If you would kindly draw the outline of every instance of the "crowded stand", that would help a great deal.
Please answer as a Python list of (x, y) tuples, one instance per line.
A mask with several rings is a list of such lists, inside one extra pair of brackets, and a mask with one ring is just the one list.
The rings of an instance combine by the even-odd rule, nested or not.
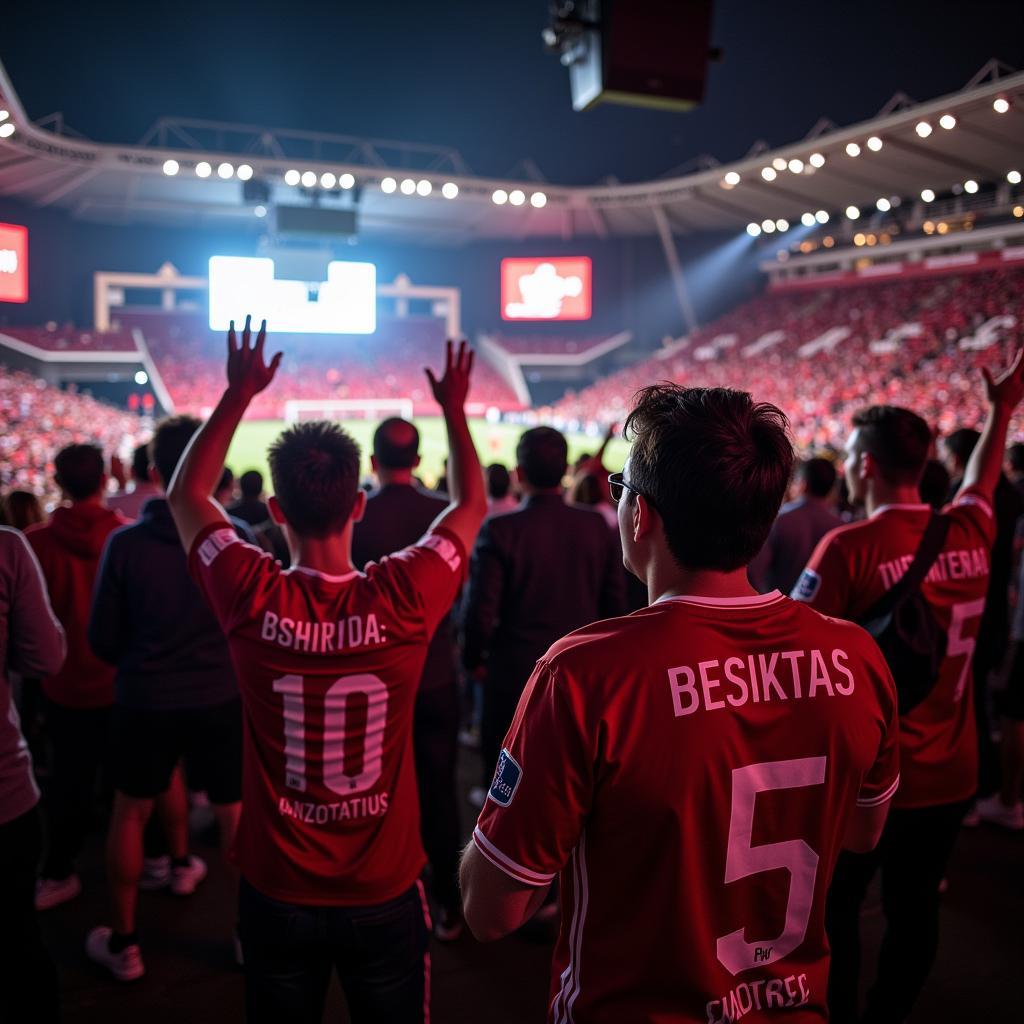
[(0, 334), (50, 353), (67, 353), (71, 354), (115, 352), (120, 353), (137, 353), (136, 341), (128, 331), (112, 331), (104, 332), (81, 330), (68, 325), (61, 326), (51, 323), (41, 327), (0, 327)]

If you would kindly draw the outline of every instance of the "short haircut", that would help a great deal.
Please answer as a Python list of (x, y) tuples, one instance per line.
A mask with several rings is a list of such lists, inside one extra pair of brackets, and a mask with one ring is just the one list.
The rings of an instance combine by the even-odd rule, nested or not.
[(373, 453), (379, 465), (387, 469), (409, 469), (415, 467), (419, 452), (420, 435), (416, 427), (407, 420), (395, 416), (383, 421), (377, 428), (373, 436)]
[(797, 477), (806, 483), (808, 492), (813, 496), (823, 498), (828, 496), (833, 490), (837, 475), (836, 469), (832, 461), (819, 457), (812, 457), (801, 463), (797, 469)]
[(141, 483), (149, 481), (149, 469), (150, 463), (149, 442), (136, 446), (133, 452), (131, 468), (132, 477), (137, 482)]
[(252, 499), (258, 498), (263, 491), (263, 476), (258, 470), (252, 469), (243, 473), (239, 479), (239, 487), (242, 497)]
[(488, 494), (491, 499), (498, 500), (505, 498), (509, 493), (511, 486), (511, 477), (507, 468), (503, 464), (496, 463), (486, 466), (486, 479)]
[(895, 406), (875, 405), (855, 413), (851, 424), (858, 429), (862, 450), (872, 456), (884, 481), (892, 485), (917, 485), (924, 470), (932, 444), (932, 432), (925, 420), (910, 410)]
[(952, 478), (943, 463), (935, 459), (929, 459), (922, 474), (918, 487), (921, 500), (937, 510), (942, 508), (947, 502)]
[(202, 425), (200, 420), (191, 416), (179, 415), (166, 418), (159, 423), (150, 442), (149, 451), (151, 464), (155, 466), (158, 474), (165, 487), (169, 486), (177, 466), (191, 439)]
[(965, 466), (980, 438), (980, 432), (971, 428), (961, 428), (952, 432), (943, 439), (943, 443), (946, 448), (954, 457), (961, 466)]
[(670, 552), (680, 567), (728, 572), (748, 564), (764, 544), (782, 502), (792, 474), (794, 455), (785, 414), (771, 403), (756, 403), (748, 393), (724, 388), (687, 388), (666, 382), (640, 390), (625, 425), (625, 436), (632, 442), (627, 482), (646, 498), (661, 519)]
[(73, 444), (62, 449), (56, 456), (54, 461), (56, 482), (73, 501), (79, 501), (90, 498), (99, 493), (103, 485), (105, 473), (105, 466), (103, 452), (98, 446), (91, 444)]
[(38, 498), (34, 493), (21, 489), (9, 491), (0, 501), (0, 524), (8, 526), (22, 531), (28, 526), (43, 522), (45, 517), (42, 506)]
[(225, 466), (222, 471), (219, 481), (216, 488), (216, 492), (219, 492), (233, 485), (234, 481), (234, 475), (232, 470), (227, 466)]
[(1007, 460), (1011, 468), (1016, 472), (1024, 472), (1024, 443), (1017, 442), (1009, 446), (1007, 453)]
[(568, 451), (566, 439), (559, 431), (549, 427), (537, 427), (528, 430), (521, 435), (516, 450), (517, 462), (529, 484), (540, 489), (552, 489), (560, 486), (568, 467)]
[(353, 438), (337, 424), (324, 421), (311, 421), (298, 424), (283, 432), (269, 448), (269, 462), (275, 497), (288, 524), (299, 535), (320, 538), (339, 532), (350, 517), (359, 485), (360, 448)]

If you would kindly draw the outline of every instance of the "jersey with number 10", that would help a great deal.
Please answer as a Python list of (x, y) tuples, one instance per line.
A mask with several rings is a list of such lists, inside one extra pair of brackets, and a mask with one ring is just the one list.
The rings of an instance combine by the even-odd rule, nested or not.
[(828, 954), (824, 928), (824, 897), (854, 807), (886, 803), (898, 785), (896, 699), (890, 674), (874, 641), (859, 627), (826, 618), (776, 593), (742, 599), (672, 598), (620, 619), (597, 623), (564, 637), (538, 664), (517, 710), (473, 839), (483, 856), (522, 884), (544, 885), (561, 871), (562, 927), (555, 954), (549, 1019), (557, 1024), (619, 1024), (623, 1021), (721, 1024), (746, 1018), (809, 1024), (826, 1020)]
[(349, 576), (330, 576), (300, 568), (284, 571), (270, 555), (240, 541), (232, 529), (217, 526), (200, 532), (191, 550), (191, 569), (228, 638), (244, 707), (243, 790), (242, 814), (233, 854), (245, 879), (264, 895), (287, 902), (311, 905), (369, 905), (392, 900), (411, 886), (424, 866), (411, 733), (415, 696), (431, 636), (449, 610), (463, 578), (465, 555), (457, 538), (443, 529), (432, 531), (417, 544)]

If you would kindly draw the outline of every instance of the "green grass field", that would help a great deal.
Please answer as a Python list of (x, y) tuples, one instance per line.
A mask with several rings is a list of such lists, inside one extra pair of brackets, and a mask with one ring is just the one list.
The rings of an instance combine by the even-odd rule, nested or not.
[[(246, 421), (241, 424), (229, 452), (228, 463), (237, 476), (249, 469), (259, 469), (264, 473), (269, 490), (270, 485), (266, 456), (268, 447), (286, 425), (280, 421)], [(472, 420), (471, 429), (483, 464), (499, 462), (511, 468), (515, 463), (516, 441), (524, 428), (503, 424), (490, 424), (482, 420)], [(440, 474), (447, 449), (443, 419), (437, 418), (420, 418), (415, 421), (421, 435), (421, 477), (431, 486)], [(359, 443), (363, 453), (363, 469), (365, 476), (370, 474), (369, 454), (376, 422), (372, 420), (355, 419), (344, 422), (344, 426)], [(568, 440), (571, 460), (581, 453), (594, 453), (600, 440), (582, 435), (569, 435)], [(628, 446), (622, 440), (614, 440), (609, 448), (606, 463), (615, 470), (621, 468)]]

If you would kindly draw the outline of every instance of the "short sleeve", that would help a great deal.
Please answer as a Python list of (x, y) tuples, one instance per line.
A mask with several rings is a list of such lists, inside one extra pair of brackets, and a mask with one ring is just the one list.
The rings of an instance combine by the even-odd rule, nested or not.
[(234, 528), (226, 524), (214, 524), (201, 531), (194, 541), (189, 557), (190, 571), (224, 632), (228, 634), (252, 619), (254, 608), (263, 605), (266, 593), (275, 584), (281, 573), (280, 565), (265, 551), (241, 540)]
[(791, 598), (808, 604), (823, 614), (843, 617), (848, 609), (850, 593), (850, 574), (837, 534), (829, 533), (820, 541), (790, 594)]
[(565, 674), (542, 660), (537, 666), (521, 698), (513, 723), (506, 738), (472, 839), (482, 855), (515, 880), (528, 885), (546, 885), (567, 862), (580, 837), (592, 799), (594, 780), (593, 762), (579, 717), (571, 703)]
[(870, 666), (872, 672), (880, 677), (877, 684), (884, 697), (883, 711), (887, 716), (887, 722), (875, 761), (864, 777), (856, 802), (858, 807), (874, 807), (885, 803), (892, 799), (898, 788), (900, 779), (899, 748), (899, 722), (895, 684), (890, 671), (880, 652), (877, 653), (877, 665)]
[(997, 526), (992, 506), (989, 500), (979, 492), (972, 488), (958, 494), (955, 498), (943, 511), (960, 525), (972, 531), (988, 550), (995, 541)]

